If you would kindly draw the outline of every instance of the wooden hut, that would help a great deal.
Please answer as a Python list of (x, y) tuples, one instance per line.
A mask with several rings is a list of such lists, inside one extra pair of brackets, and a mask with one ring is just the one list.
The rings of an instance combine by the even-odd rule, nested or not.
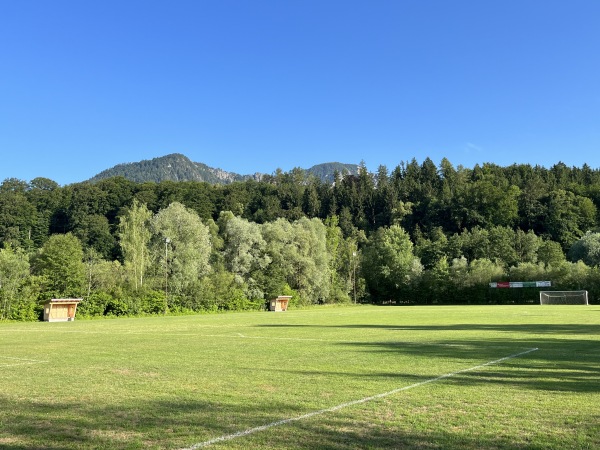
[(286, 311), (288, 306), (289, 301), (291, 298), (291, 296), (278, 296), (278, 297), (270, 301), (270, 311)]
[(44, 321), (52, 322), (73, 321), (75, 317), (77, 305), (83, 299), (52, 299), (44, 304)]

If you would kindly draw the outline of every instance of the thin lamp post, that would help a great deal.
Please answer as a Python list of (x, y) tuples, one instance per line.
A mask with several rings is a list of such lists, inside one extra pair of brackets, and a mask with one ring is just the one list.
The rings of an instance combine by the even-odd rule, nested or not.
[(169, 237), (166, 237), (165, 240), (165, 309), (164, 313), (166, 314), (168, 307), (168, 245), (171, 241)]
[(356, 305), (356, 259), (357, 253), (353, 251), (353, 292), (354, 302)]

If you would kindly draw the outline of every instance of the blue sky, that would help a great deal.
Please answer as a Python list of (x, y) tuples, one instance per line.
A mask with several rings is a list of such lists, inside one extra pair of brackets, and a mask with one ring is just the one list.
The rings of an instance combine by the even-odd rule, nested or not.
[(600, 1), (596, 0), (476, 0), (314, 1), (310, 0), (126, 1), (0, 0), (0, 180), (11, 177), (28, 181), (41, 175), (62, 185), (82, 181), (111, 166), (180, 152), (194, 161), (244, 174), (307, 167), (324, 162), (364, 163), (373, 171), (382, 163), (391, 170), (402, 161), (447, 158), (455, 165), (531, 163), (549, 167), (560, 161), (572, 166), (600, 167)]

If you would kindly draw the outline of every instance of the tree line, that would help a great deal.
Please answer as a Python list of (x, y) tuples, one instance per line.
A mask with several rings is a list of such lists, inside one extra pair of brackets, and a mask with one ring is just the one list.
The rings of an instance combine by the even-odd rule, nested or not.
[(429, 158), (420, 164), (415, 160), (401, 163), (390, 172), (384, 165), (371, 174), (362, 163), (359, 175), (336, 176), (333, 183), (321, 181), (298, 168), (288, 172), (278, 171), (261, 179), (223, 185), (195, 182), (136, 183), (120, 177), (62, 186), (44, 177), (29, 181), (6, 179), (0, 186), (0, 318), (34, 320), (40, 316), (40, 303), (50, 298), (83, 297), (78, 312), (88, 316), (154, 314), (263, 308), (267, 300), (279, 294), (291, 294), (295, 304), (359, 302), (385, 302), (415, 304), (446, 303), (501, 303), (534, 301), (538, 292), (532, 289), (490, 290), (488, 282), (550, 280), (557, 289), (588, 289), (593, 300), (600, 290), (600, 242), (599, 235), (600, 171), (587, 167), (513, 165), (504, 168), (490, 163), (468, 169), (443, 159), (437, 167)]

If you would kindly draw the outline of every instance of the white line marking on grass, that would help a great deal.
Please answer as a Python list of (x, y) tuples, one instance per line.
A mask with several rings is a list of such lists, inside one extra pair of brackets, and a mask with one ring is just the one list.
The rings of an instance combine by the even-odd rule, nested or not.
[(23, 363), (7, 364), (0, 364), (0, 368), (12, 367), (24, 365), (30, 365), (42, 363), (46, 362), (48, 361), (42, 361), (38, 362), (27, 362)]
[(235, 433), (218, 437), (213, 439), (195, 444), (182, 450), (195, 450), (200, 448), (209, 446), (213, 444), (246, 436), (259, 432), (264, 431), (270, 428), (306, 419), (359, 404), (382, 398), (404, 391), (455, 376), (459, 374), (475, 370), (506, 361), (538, 350), (538, 348), (532, 348), (525, 351), (507, 356), (499, 359), (482, 364), (443, 375), (410, 385), (399, 388), (383, 393), (348, 402), (335, 406), (317, 411), (314, 411), (303, 415), (274, 422)]
[[(26, 365), (43, 363), (47, 363), (50, 361), (20, 358), (3, 356), (0, 356), (0, 360), (2, 359), (9, 360), (10, 363), (4, 363), (0, 361), (0, 368), (1, 367), (10, 367), (22, 365)], [(16, 362), (12, 363), (14, 362), (12, 361), (18, 361)]]

